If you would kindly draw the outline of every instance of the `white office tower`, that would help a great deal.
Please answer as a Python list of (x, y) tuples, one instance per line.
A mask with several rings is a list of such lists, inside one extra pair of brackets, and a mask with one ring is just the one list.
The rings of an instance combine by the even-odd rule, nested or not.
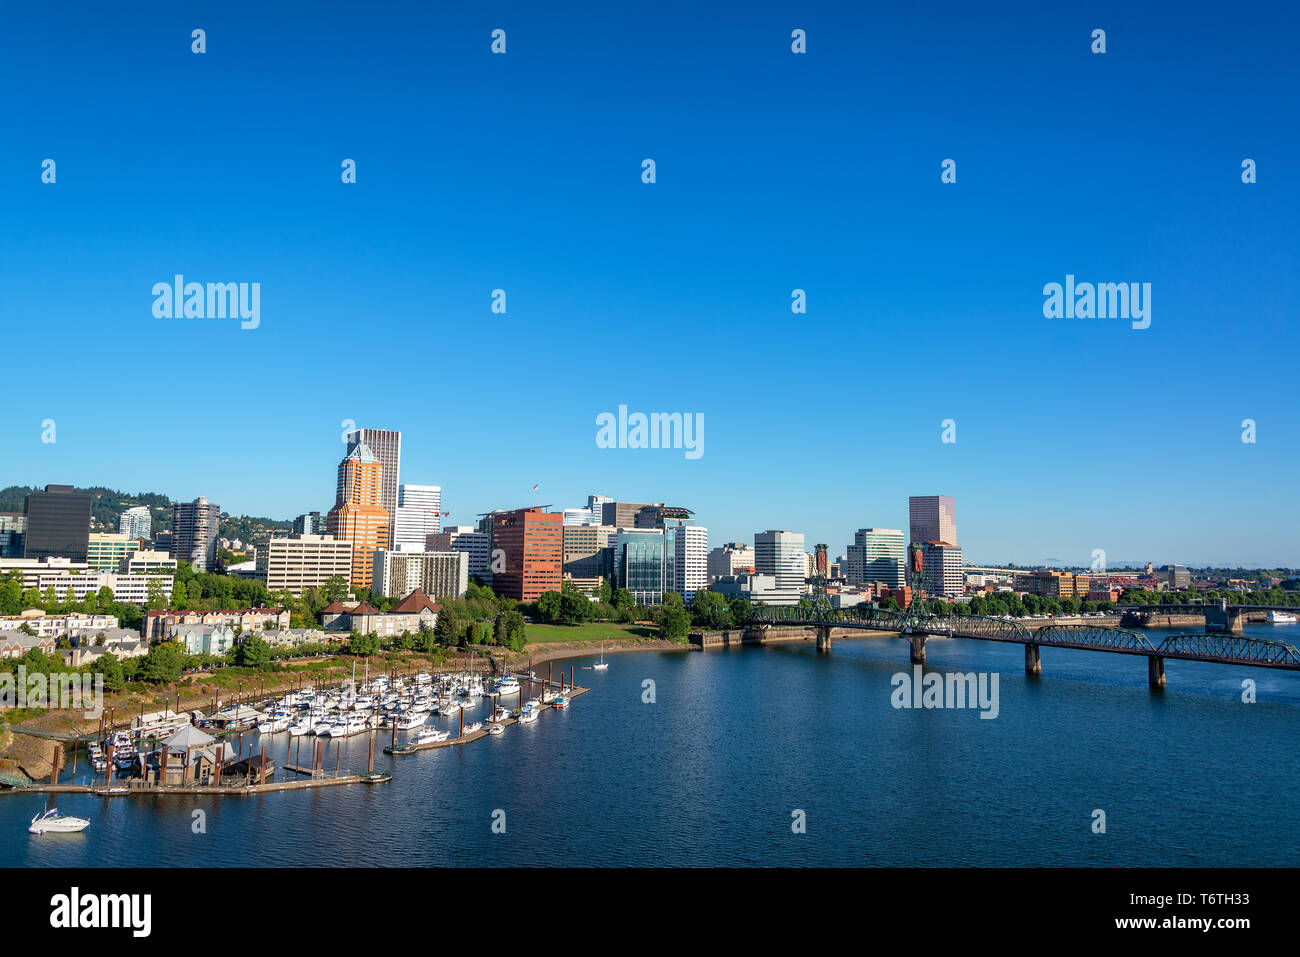
[(776, 586), (770, 593), (754, 594), (751, 600), (764, 602), (770, 605), (796, 605), (805, 593), (806, 563), (803, 534), (786, 530), (769, 530), (755, 534), (754, 545), (756, 574), (772, 577)]
[(692, 601), (696, 592), (706, 590), (709, 582), (707, 568), (708, 547), (707, 542), (707, 528), (702, 526), (682, 525), (672, 530), (674, 554), (672, 591), (678, 592), (688, 604)]
[(393, 549), (422, 550), (426, 547), (428, 536), (438, 534), (440, 527), (441, 487), (437, 486), (408, 484), (403, 483), (398, 488), (398, 503), (394, 523)]
[(598, 526), (603, 524), (604, 514), (604, 505), (615, 501), (611, 497), (598, 495), (589, 495), (587, 505), (583, 507), (564, 509), (562, 522), (563, 526)]
[(151, 517), (149, 508), (145, 506), (134, 506), (124, 511), (119, 519), (119, 534), (123, 534), (132, 539), (143, 538), (148, 540), (151, 536)]

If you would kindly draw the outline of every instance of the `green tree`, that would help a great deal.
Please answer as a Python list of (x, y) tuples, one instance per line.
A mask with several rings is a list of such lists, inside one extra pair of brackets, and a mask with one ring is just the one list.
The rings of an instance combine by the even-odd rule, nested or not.
[(454, 605), (444, 604), (438, 615), (434, 630), (436, 637), (440, 644), (450, 647), (458, 644), (463, 626), (459, 615)]
[(709, 629), (721, 629), (729, 627), (733, 621), (730, 605), (722, 595), (712, 591), (696, 591), (691, 606), (691, 615), (695, 623)]
[(237, 665), (261, 669), (267, 667), (271, 663), (272, 654), (270, 645), (258, 635), (252, 635), (235, 645), (235, 661)]
[(135, 676), (140, 680), (153, 683), (163, 683), (175, 681), (180, 677), (185, 657), (176, 643), (169, 642), (154, 646), (140, 661)]
[(323, 586), (323, 590), (327, 603), (335, 601), (340, 601), (346, 598), (348, 594), (348, 583), (341, 575), (335, 575), (327, 579)]
[(122, 691), (125, 685), (125, 677), (121, 663), (113, 653), (106, 653), (98, 658), (92, 665), (92, 673), (102, 674), (104, 692), (115, 693)]
[(537, 614), (545, 623), (556, 624), (561, 621), (563, 596), (561, 592), (547, 591), (540, 595), (536, 603)]
[(663, 602), (659, 609), (658, 622), (661, 636), (670, 640), (682, 640), (688, 636), (690, 625), (690, 616), (686, 609), (681, 596), (674, 592), (669, 592), (664, 594)]
[(635, 607), (635, 599), (630, 590), (623, 588), (619, 588), (614, 592), (613, 601), (615, 608), (622, 610), (629, 610)]

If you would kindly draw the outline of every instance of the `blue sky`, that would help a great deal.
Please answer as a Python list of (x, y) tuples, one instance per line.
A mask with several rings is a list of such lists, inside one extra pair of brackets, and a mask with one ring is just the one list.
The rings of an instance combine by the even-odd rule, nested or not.
[[(840, 553), (858, 526), (905, 527), (908, 494), (952, 494), (968, 559), (1087, 562), (1096, 547), (1115, 560), (1298, 564), (1295, 299), (1298, 141), (1294, 117), (1296, 10), (1292, 6), (1132, 8), (1131, 4), (916, 4), (869, 12), (848, 4), (656, 4), (625, 13), (606, 5), (381, 3), (19, 6), (0, 9), (0, 270), (7, 363), (0, 484), (62, 482), (208, 497), (230, 511), (286, 517), (331, 506), (342, 420), (404, 432), (403, 479), (442, 485), (452, 523), (497, 506), (582, 504), (589, 492), (692, 507), (714, 544), (790, 527)], [(261, 327), (244, 332), (231, 320), (155, 319), (151, 287), (179, 272), (192, 280), (261, 282)], [(1083, 281), (1152, 283), (1152, 327), (1136, 332), (1123, 320), (1044, 319), (1042, 287), (1070, 273)], [(704, 413), (706, 454), (596, 447), (596, 415), (628, 409)], [(507, 55), (490, 54), (490, 32), (507, 30)], [(807, 30), (808, 54), (790, 53), (792, 29)], [(807, 290), (808, 314), (790, 313), (792, 289)], [(490, 313), (492, 289), (507, 290), (507, 315)], [(1242, 159), (1256, 159), (1259, 183), (1241, 184)], [(357, 184), (339, 182), (343, 158), (358, 162)], [(1107, 30), (1107, 54), (1090, 53), (1092, 29)], [(207, 30), (207, 54), (190, 53), (193, 28)], [(943, 159), (957, 160), (957, 184), (939, 182)], [(657, 161), (657, 183), (641, 183), (642, 159)], [(44, 158), (56, 159), (57, 183), (40, 182)], [(1258, 442), (1242, 443), (1242, 419), (1257, 421)], [(957, 421), (957, 443), (939, 441), (946, 418)], [(55, 419), (57, 442), (41, 443), (42, 420)]]

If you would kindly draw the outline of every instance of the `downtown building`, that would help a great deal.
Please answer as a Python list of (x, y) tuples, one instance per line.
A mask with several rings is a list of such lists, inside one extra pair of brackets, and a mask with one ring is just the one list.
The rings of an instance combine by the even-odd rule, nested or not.
[(86, 562), (88, 557), (88, 544), (90, 531), (91, 495), (87, 492), (77, 492), (71, 485), (46, 485), (44, 491), (29, 492), (26, 498), (24, 512), (26, 523), (23, 557), (31, 559), (65, 558), (73, 562)]
[(304, 534), (271, 538), (268, 543), (257, 550), (256, 567), (259, 576), (265, 580), (268, 590), (273, 592), (286, 591), (298, 597), (308, 588), (322, 588), (330, 578), (339, 577), (350, 583), (353, 569), (352, 557), (353, 543), (330, 535)]
[(852, 585), (881, 583), (891, 588), (902, 588), (906, 583), (906, 545), (902, 530), (866, 528), (857, 530), (854, 537), (854, 544), (848, 547), (843, 571), (846, 581)]
[(528, 507), (519, 509), (495, 511), (484, 517), (489, 520), (492, 552), (500, 558), (494, 564), (492, 587), (496, 594), (527, 602), (535, 601), (545, 591), (561, 591), (563, 560), (563, 515), (559, 512), (545, 512), (542, 507)]
[(923, 555), (923, 574), (927, 599), (937, 598), (954, 599), (963, 596), (965, 592), (965, 576), (963, 564), (962, 549), (958, 546), (945, 542), (930, 541), (922, 543)]
[(220, 520), (220, 508), (200, 495), (193, 503), (173, 503), (173, 524), (169, 555), (177, 560), (190, 562), (195, 572), (212, 572), (216, 566), (218, 532)]
[(589, 495), (587, 505), (583, 507), (565, 509), (563, 513), (563, 526), (600, 526), (604, 524), (604, 505), (615, 502), (611, 497), (598, 495)]
[(150, 509), (146, 506), (134, 506), (125, 510), (119, 518), (118, 533), (132, 539), (151, 539), (151, 516)]
[(710, 581), (755, 572), (755, 555), (753, 547), (748, 544), (736, 542), (723, 545), (708, 552), (706, 572)]
[(804, 534), (786, 530), (769, 530), (755, 534), (754, 544), (756, 576), (769, 576), (774, 584), (770, 591), (754, 593), (751, 600), (764, 602), (769, 605), (797, 605), (805, 593), (807, 563), (804, 548)]
[(90, 533), (88, 539), (86, 564), (93, 570), (118, 572), (129, 558), (140, 550), (139, 540), (120, 533)]
[(394, 548), (394, 530), (393, 521), (399, 501), (400, 464), (401, 454), (401, 431), (377, 429), (355, 429), (346, 435), (346, 452), (348, 456), (361, 447), (365, 447), (368, 455), (378, 461), (382, 467), (377, 504), (384, 509), (389, 524), (381, 547)]
[(910, 534), (909, 543), (943, 542), (954, 546), (958, 544), (955, 516), (955, 499), (950, 496), (911, 496), (909, 500), (909, 514)]
[(407, 549), (424, 550), (429, 536), (438, 534), (440, 528), (441, 487), (404, 483), (399, 485), (397, 510), (394, 520), (393, 550)]
[(597, 585), (599, 579), (613, 581), (613, 547), (619, 529), (610, 526), (585, 524), (563, 526), (563, 575), (573, 580), (580, 589), (589, 589)]
[(473, 526), (457, 526), (448, 527), (426, 538), (425, 550), (432, 552), (464, 552), (468, 557), (468, 572), (471, 577), (477, 576), (481, 582), (489, 586), (492, 582), (492, 575), (490, 567), (490, 556), (491, 548), (489, 532), (476, 530)]
[(469, 555), (463, 551), (430, 551), (410, 549), (386, 550), (382, 549), (375, 552), (373, 567), (373, 595), (401, 597), (419, 591), (436, 599), (454, 599), (464, 597), (467, 591), (469, 576)]
[(337, 540), (351, 543), (352, 551), (349, 581), (352, 588), (371, 588), (373, 580), (373, 561), (376, 550), (387, 547), (390, 540), (390, 513), (381, 505), (383, 465), (371, 452), (366, 444), (360, 443), (351, 448), (338, 467), (335, 507), (327, 514), (328, 533)]

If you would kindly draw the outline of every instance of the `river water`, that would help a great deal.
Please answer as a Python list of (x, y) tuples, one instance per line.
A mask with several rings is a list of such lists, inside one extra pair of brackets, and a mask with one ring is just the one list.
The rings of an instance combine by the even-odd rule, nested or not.
[[(31, 836), (25, 825), (45, 805), (44, 795), (0, 795), (0, 862), (6, 866), (683, 865), (1300, 865), (1300, 825), (1290, 806), (1300, 784), (1300, 758), (1292, 744), (1300, 721), (1300, 673), (1169, 661), (1165, 691), (1149, 689), (1144, 657), (1044, 648), (1042, 678), (1026, 676), (1022, 646), (966, 640), (931, 639), (925, 671), (998, 674), (997, 717), (985, 720), (977, 708), (895, 708), (895, 674), (912, 675), (905, 641), (885, 637), (837, 641), (830, 655), (818, 655), (811, 643), (709, 652), (612, 654), (607, 672), (583, 670), (594, 658), (576, 658), (578, 683), (592, 688), (567, 708), (466, 746), (388, 757), (379, 752), (391, 732), (377, 731), (376, 767), (393, 771), (391, 782), (247, 797), (59, 797), (59, 810), (93, 821), (83, 834)], [(365, 770), (367, 735), (342, 740), (342, 767)], [(1300, 628), (1257, 625), (1246, 633), (1298, 644)], [(270, 736), (271, 758), (283, 765), (288, 735)], [(1244, 678), (1255, 681), (1255, 703), (1242, 702)], [(466, 716), (481, 721), (485, 705)], [(333, 742), (324, 765), (334, 768)]]

